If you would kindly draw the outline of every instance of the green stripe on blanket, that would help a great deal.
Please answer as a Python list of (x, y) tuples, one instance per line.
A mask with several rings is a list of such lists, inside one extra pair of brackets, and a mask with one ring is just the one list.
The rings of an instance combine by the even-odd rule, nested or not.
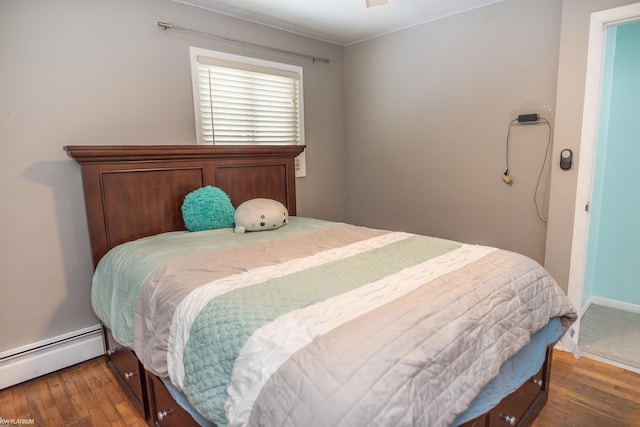
[(185, 376), (184, 383), (184, 392), (197, 410), (219, 425), (227, 425), (224, 415), (224, 407), (227, 397), (226, 391), (230, 383), (234, 361), (248, 338), (257, 330), (283, 314), (321, 302), (461, 247), (461, 243), (421, 236), (412, 236), (407, 239), (354, 256), (229, 292), (214, 299), (202, 310), (193, 323), (184, 353)]
[(141, 287), (147, 278), (155, 269), (175, 260), (205, 252), (232, 249), (270, 240), (276, 235), (280, 238), (302, 234), (333, 226), (337, 223), (307, 218), (291, 217), (288, 225), (270, 233), (255, 233), (235, 234), (231, 228), (194, 232), (171, 232), (143, 238), (123, 244), (114, 248), (102, 258), (96, 269), (93, 279), (91, 300), (94, 311), (103, 323), (111, 330), (113, 335), (119, 343), (129, 347), (133, 346), (133, 317)]

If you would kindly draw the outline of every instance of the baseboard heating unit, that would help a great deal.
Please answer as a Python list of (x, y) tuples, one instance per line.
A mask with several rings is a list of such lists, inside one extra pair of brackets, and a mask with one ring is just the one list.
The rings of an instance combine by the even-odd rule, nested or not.
[(99, 324), (90, 327), (75, 331), (0, 353), (0, 390), (8, 387), (58, 370), (76, 364), (104, 354), (104, 345), (102, 335), (102, 328)]

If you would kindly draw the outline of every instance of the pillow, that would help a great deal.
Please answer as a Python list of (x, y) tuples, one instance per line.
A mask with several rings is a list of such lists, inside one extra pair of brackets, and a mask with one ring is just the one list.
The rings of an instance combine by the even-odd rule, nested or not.
[(194, 190), (185, 196), (182, 206), (182, 212), (183, 218), (186, 228), (190, 231), (199, 231), (223, 228), (229, 228), (234, 226), (234, 208), (227, 194), (219, 188), (211, 186), (207, 186)]
[(249, 231), (259, 231), (276, 229), (288, 223), (288, 210), (283, 204), (275, 200), (263, 198), (256, 198), (244, 202), (238, 206), (235, 212), (235, 233), (242, 233)]

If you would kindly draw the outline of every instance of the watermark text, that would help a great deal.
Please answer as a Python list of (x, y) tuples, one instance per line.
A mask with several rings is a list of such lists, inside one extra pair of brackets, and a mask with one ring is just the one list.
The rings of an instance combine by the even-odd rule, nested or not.
[(32, 418), (16, 418), (18, 419), (11, 418), (7, 419), (0, 416), (0, 425), (34, 425), (36, 421)]

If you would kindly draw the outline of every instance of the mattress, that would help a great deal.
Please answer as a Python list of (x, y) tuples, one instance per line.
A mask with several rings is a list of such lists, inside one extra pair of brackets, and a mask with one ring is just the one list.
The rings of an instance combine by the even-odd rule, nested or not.
[(566, 297), (546, 271), (531, 259), (508, 251), (405, 233), (393, 232), (292, 216), (288, 225), (268, 232), (236, 234), (230, 229), (194, 233), (176, 232), (145, 238), (116, 247), (101, 260), (94, 275), (92, 302), (95, 312), (120, 343), (133, 348), (147, 370), (169, 379), (203, 417), (220, 425), (414, 425), (444, 426), (452, 423), (498, 373), (503, 363), (521, 350), (553, 317), (559, 318), (561, 331), (566, 329), (576, 316)]

